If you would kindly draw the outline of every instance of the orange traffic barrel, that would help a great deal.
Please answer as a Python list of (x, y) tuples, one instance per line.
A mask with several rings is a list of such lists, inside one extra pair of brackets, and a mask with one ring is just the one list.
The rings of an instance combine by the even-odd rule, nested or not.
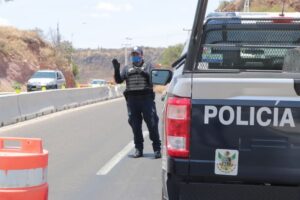
[[(0, 138), (0, 200), (47, 200), (48, 198), (47, 168), (48, 164), (48, 151), (44, 150), (42, 146), (42, 139), (12, 138)], [(9, 143), (17, 144), (17, 146), (9, 146)]]

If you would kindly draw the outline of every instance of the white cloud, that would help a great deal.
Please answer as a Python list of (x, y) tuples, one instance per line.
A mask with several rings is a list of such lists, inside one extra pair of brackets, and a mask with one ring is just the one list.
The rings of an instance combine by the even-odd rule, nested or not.
[(89, 14), (90, 17), (95, 18), (99, 18), (100, 16), (100, 14), (96, 13), (93, 13)]
[(88, 15), (92, 18), (98, 19), (101, 18), (109, 18), (112, 16), (108, 13), (101, 13), (103, 14), (96, 13), (92, 13)]
[(105, 18), (110, 18), (111, 16), (111, 15), (107, 13), (104, 13), (100, 15), (100, 17)]
[(107, 2), (99, 2), (97, 5), (97, 10), (101, 11), (110, 12), (121, 12), (125, 11), (129, 12), (129, 11), (133, 10), (133, 6), (132, 5), (128, 3), (124, 4), (118, 3), (117, 5), (115, 2), (115, 4)]
[(0, 18), (0, 26), (9, 26), (10, 25), (9, 21), (3, 18)]

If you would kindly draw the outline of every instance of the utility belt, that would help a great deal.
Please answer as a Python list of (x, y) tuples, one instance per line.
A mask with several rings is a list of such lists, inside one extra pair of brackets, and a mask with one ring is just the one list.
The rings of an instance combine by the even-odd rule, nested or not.
[(148, 89), (146, 90), (135, 91), (131, 91), (125, 90), (126, 91), (122, 94), (124, 94), (126, 100), (129, 100), (127, 99), (132, 97), (135, 98), (145, 98), (149, 96), (150, 97), (153, 99), (155, 99), (155, 94), (153, 90), (152, 89)]

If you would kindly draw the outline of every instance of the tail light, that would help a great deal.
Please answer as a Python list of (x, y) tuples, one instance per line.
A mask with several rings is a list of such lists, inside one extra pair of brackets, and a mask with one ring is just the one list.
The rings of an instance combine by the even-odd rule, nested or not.
[(170, 97), (167, 102), (166, 113), (166, 143), (168, 155), (172, 157), (189, 158), (190, 136), (191, 104), (191, 100), (187, 98)]

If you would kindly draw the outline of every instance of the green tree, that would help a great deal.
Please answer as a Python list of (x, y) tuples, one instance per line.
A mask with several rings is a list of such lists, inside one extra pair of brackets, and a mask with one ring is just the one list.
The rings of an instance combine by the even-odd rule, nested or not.
[(177, 60), (180, 56), (182, 52), (184, 46), (182, 45), (184, 44), (176, 44), (178, 45), (170, 46), (163, 51), (160, 61), (161, 64), (166, 67), (171, 67), (171, 64)]

